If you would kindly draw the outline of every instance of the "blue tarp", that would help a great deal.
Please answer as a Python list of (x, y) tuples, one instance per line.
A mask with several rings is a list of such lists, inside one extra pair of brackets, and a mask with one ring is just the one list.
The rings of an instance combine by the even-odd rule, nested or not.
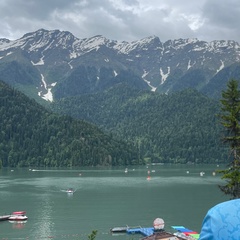
[(150, 227), (151, 228), (133, 228), (127, 229), (127, 232), (128, 234), (139, 233), (145, 236), (149, 236), (153, 234), (154, 232), (154, 228)]
[(189, 229), (182, 226), (173, 226), (171, 227), (180, 232), (184, 232), (182, 233), (187, 232), (194, 232), (194, 231)]

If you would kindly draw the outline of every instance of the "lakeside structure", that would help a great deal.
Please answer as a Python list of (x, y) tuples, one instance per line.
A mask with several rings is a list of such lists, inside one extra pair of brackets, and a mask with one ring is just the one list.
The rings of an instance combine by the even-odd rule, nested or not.
[(135, 227), (129, 227), (128, 225), (125, 227), (116, 227), (111, 229), (112, 234), (113, 233), (124, 233), (124, 232), (128, 234), (140, 234), (144, 236), (145, 237), (141, 239), (144, 240), (195, 240), (199, 239), (199, 235), (198, 233), (183, 226), (172, 226), (172, 227), (175, 231), (175, 233), (166, 232), (164, 229), (164, 222), (162, 219), (158, 218), (156, 219), (155, 219), (153, 223), (153, 227), (143, 227), (139, 226)]

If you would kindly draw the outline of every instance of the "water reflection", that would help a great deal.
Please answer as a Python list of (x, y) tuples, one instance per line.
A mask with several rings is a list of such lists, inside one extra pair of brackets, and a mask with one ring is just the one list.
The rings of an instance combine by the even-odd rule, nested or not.
[(10, 221), (8, 222), (12, 224), (12, 228), (15, 229), (20, 229), (24, 228), (26, 223), (27, 223), (27, 219), (26, 221)]
[(32, 237), (36, 238), (37, 235), (39, 239), (46, 238), (47, 238), (53, 235), (54, 231), (54, 223), (51, 218), (52, 212), (52, 204), (50, 196), (47, 194), (43, 194), (40, 201), (37, 206), (35, 216), (36, 219), (32, 219), (30, 220), (35, 222), (34, 226), (32, 230)]

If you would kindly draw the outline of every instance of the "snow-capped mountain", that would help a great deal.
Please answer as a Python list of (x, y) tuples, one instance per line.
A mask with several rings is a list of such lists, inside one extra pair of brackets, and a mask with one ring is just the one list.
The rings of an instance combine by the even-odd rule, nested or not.
[[(56, 30), (50, 31), (41, 29), (35, 32), (25, 34), (22, 38), (16, 40), (0, 39), (0, 68), (1, 80), (18, 87), (24, 91), (41, 97), (46, 100), (51, 101), (58, 98), (103, 90), (113, 85), (123, 81), (136, 87), (143, 88), (166, 93), (179, 90), (188, 87), (192, 87), (209, 94), (209, 88), (218, 86), (217, 81), (221, 82), (221, 75), (231, 77), (235, 77), (233, 67), (238, 69), (240, 66), (240, 44), (234, 41), (217, 41), (207, 42), (196, 39), (180, 39), (161, 42), (157, 36), (153, 36), (132, 42), (122, 42), (110, 40), (102, 36), (95, 36), (90, 38), (78, 39), (69, 32)], [(230, 79), (224, 79), (225, 82)]]

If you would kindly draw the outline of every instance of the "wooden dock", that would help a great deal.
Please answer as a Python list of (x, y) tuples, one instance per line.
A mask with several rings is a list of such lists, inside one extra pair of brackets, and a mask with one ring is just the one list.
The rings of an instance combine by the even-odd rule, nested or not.
[(144, 236), (145, 237), (141, 239), (144, 240), (157, 240), (176, 239), (183, 240), (187, 238), (185, 237), (191, 237), (191, 239), (199, 239), (199, 234), (196, 232), (184, 227), (185, 226), (172, 226), (172, 228), (178, 233), (171, 233), (167, 232), (163, 229), (159, 230), (155, 230), (154, 227), (143, 227), (139, 226), (135, 227), (130, 227), (126, 225), (125, 227), (116, 227), (111, 229), (112, 234), (113, 233), (119, 233), (136, 234), (140, 234)]
[(111, 232), (114, 233), (119, 233), (136, 234), (142, 234), (144, 236), (149, 236), (153, 234), (154, 232), (154, 228), (152, 227), (140, 227), (142, 226), (132, 227), (127, 226), (125, 227), (115, 227), (111, 229)]
[(140, 234), (144, 236), (145, 237), (141, 239), (143, 240), (160, 240), (173, 239), (184, 240), (187, 238), (183, 238), (175, 235), (171, 233), (164, 231), (166, 230), (155, 231), (153, 227), (131, 227), (125, 226), (127, 227), (116, 227), (111, 229), (111, 232), (114, 233), (124, 233), (124, 232), (128, 234)]
[(169, 239), (177, 240), (175, 239), (182, 240), (186, 240), (185, 236), (184, 238), (180, 237), (168, 232), (162, 231), (161, 232), (157, 232), (149, 236), (147, 236), (141, 239), (142, 240), (171, 240)]

